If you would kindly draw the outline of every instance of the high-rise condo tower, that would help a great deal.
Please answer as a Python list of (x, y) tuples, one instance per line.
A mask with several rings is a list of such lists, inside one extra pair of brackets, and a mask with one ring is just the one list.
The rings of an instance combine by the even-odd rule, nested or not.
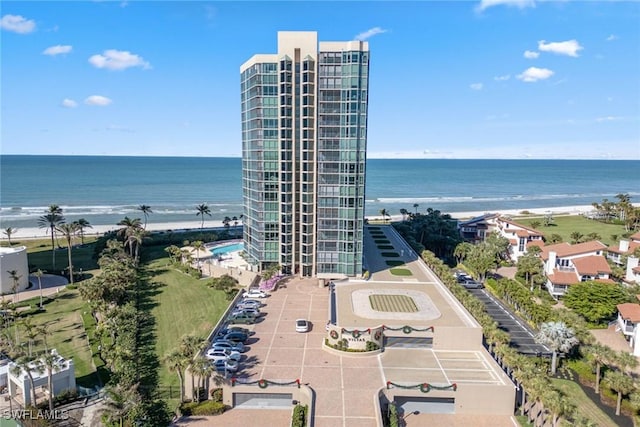
[(318, 42), (316, 32), (278, 32), (278, 54), (256, 54), (241, 66), (242, 154), (244, 217), (244, 245), (250, 263), (262, 269), (278, 264), (284, 272), (305, 277), (338, 278), (362, 274), (362, 247), (364, 218), (369, 58), (368, 43), (363, 41), (335, 42)]

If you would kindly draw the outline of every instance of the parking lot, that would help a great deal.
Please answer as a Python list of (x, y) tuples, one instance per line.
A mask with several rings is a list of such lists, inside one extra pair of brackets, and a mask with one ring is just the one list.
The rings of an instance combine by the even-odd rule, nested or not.
[(498, 324), (499, 328), (509, 333), (511, 338), (510, 345), (520, 353), (528, 355), (550, 354), (549, 350), (546, 346), (536, 343), (533, 332), (527, 325), (487, 291), (483, 289), (467, 289), (484, 304), (487, 312)]
[[(378, 411), (375, 402), (388, 381), (411, 384), (425, 382), (436, 384), (504, 384), (508, 381), (481, 347), (468, 351), (449, 351), (427, 348), (388, 348), (383, 353), (368, 355), (330, 352), (322, 347), (326, 334), (325, 325), (332, 316), (330, 312), (330, 287), (318, 287), (318, 280), (291, 278), (285, 286), (281, 286), (262, 301), (266, 304), (259, 310), (265, 314), (256, 325), (240, 325), (254, 331), (247, 343), (248, 350), (243, 354), (238, 372), (233, 375), (242, 382), (263, 379), (278, 382), (288, 382), (298, 379), (314, 391), (314, 408), (312, 426), (325, 427), (377, 426)], [(434, 302), (440, 314), (437, 318), (415, 319), (410, 322), (416, 326), (465, 327), (468, 314), (449, 304), (451, 297), (434, 287), (435, 276), (407, 250), (401, 253), (413, 275), (405, 278), (395, 277), (382, 268), (374, 273), (370, 280), (336, 285), (336, 311), (333, 315), (340, 325), (355, 326), (376, 323), (403, 325), (404, 313), (388, 313), (384, 319), (366, 319), (368, 314), (358, 313), (354, 306), (353, 293), (361, 289), (401, 289), (405, 292), (421, 292)], [(219, 425), (245, 427), (249, 423), (272, 426), (289, 426), (291, 422), (291, 408), (283, 405), (276, 409), (236, 407), (217, 417), (200, 417), (177, 425)], [(512, 416), (415, 413), (411, 412), (404, 420), (407, 426), (441, 425), (464, 426), (514, 426)], [(295, 320), (303, 317), (311, 322), (311, 329), (305, 333), (296, 332)], [(366, 256), (372, 265), (381, 265), (373, 250)], [(268, 392), (278, 393), (278, 386), (269, 386)], [(390, 234), (394, 246), (403, 244)]]

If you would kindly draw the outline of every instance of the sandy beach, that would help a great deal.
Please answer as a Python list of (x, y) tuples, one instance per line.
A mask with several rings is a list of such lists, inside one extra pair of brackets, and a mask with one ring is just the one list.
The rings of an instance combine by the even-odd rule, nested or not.
[[(540, 208), (521, 209), (503, 210), (491, 213), (499, 213), (503, 215), (518, 216), (524, 211), (529, 211), (531, 214), (542, 215), (550, 211), (553, 215), (578, 215), (593, 210), (592, 205), (582, 205), (578, 206), (567, 206)], [(201, 221), (195, 221), (164, 223), (148, 223), (146, 229), (151, 232), (166, 231), (170, 230), (176, 232), (201, 229)], [(20, 228), (12, 234), (12, 239), (35, 239), (48, 237), (47, 229), (43, 229), (35, 227), (28, 228)], [(111, 230), (117, 230), (119, 227), (115, 225), (93, 225), (92, 228), (85, 229), (85, 236), (100, 235)], [(453, 218), (460, 219), (467, 219), (482, 215), (488, 212), (478, 211), (472, 211), (470, 212), (463, 212), (449, 213)], [(203, 231), (210, 231), (222, 228), (224, 224), (220, 221), (205, 221)], [(403, 219), (401, 215), (392, 215), (391, 219), (395, 221)], [(379, 216), (368, 217), (369, 220), (383, 219)], [(6, 235), (2, 234), (2, 240), (6, 240)]]

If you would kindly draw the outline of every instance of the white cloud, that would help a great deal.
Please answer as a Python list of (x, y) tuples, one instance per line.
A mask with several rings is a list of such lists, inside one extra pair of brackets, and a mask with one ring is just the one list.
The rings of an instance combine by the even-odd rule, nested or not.
[(525, 82), (536, 82), (539, 80), (543, 80), (551, 77), (554, 73), (552, 70), (544, 68), (530, 67), (521, 74), (516, 77)]
[(525, 58), (530, 59), (535, 59), (539, 57), (540, 53), (538, 52), (526, 50), (523, 55)]
[(374, 27), (370, 29), (355, 36), (355, 40), (365, 41), (366, 40), (378, 34), (386, 33), (388, 30), (383, 29), (380, 27)]
[(573, 57), (578, 57), (578, 51), (583, 50), (583, 48), (575, 39), (567, 41), (559, 42), (554, 42), (546, 43), (544, 39), (538, 42), (538, 49), (541, 51), (549, 52), (561, 55), (565, 55)]
[(8, 14), (3, 16), (0, 20), (0, 27), (5, 30), (21, 34), (27, 34), (32, 32), (36, 29), (36, 25), (35, 21), (26, 19), (22, 16), (18, 15), (12, 15)]
[(119, 51), (114, 49), (104, 50), (103, 55), (99, 54), (91, 56), (88, 61), (97, 68), (105, 68), (111, 70), (123, 70), (132, 67), (141, 67), (144, 69), (150, 69), (151, 65), (140, 56), (136, 54), (133, 54), (127, 51)]
[(618, 39), (618, 36), (617, 36), (613, 34), (609, 35), (606, 39), (606, 41), (613, 41)]
[(511, 76), (509, 75), (505, 75), (501, 76), (495, 76), (494, 79), (496, 81), (504, 81), (509, 80)]
[(68, 45), (57, 45), (49, 47), (42, 52), (42, 54), (47, 55), (53, 56), (61, 54), (66, 54), (72, 51), (72, 46)]
[(84, 102), (85, 104), (93, 106), (107, 106), (111, 104), (112, 100), (106, 97), (98, 95), (94, 95), (87, 97)]
[(479, 91), (483, 89), (483, 83), (474, 83), (470, 85), (470, 87), (472, 90), (476, 90)]
[(67, 108), (74, 108), (78, 106), (77, 102), (71, 99), (66, 98), (61, 102), (61, 106)]
[(603, 116), (605, 117), (600, 117), (596, 118), (596, 122), (603, 123), (601, 122), (605, 122), (618, 121), (623, 120), (623, 117), (617, 116)]
[(480, 4), (475, 7), (476, 11), (481, 12), (491, 7), (503, 5), (517, 7), (523, 9), (529, 7), (535, 7), (535, 0), (481, 0)]

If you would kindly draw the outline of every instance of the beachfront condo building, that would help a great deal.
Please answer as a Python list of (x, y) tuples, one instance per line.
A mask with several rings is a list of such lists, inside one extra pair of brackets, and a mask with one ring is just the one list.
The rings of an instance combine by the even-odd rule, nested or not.
[(278, 264), (284, 273), (329, 279), (360, 275), (362, 271), (362, 248), (364, 219), (369, 57), (368, 43), (363, 41), (333, 42), (318, 42), (317, 32), (278, 32), (277, 54), (256, 54), (241, 66), (242, 159), (244, 215), (244, 243), (249, 262), (261, 270)]

